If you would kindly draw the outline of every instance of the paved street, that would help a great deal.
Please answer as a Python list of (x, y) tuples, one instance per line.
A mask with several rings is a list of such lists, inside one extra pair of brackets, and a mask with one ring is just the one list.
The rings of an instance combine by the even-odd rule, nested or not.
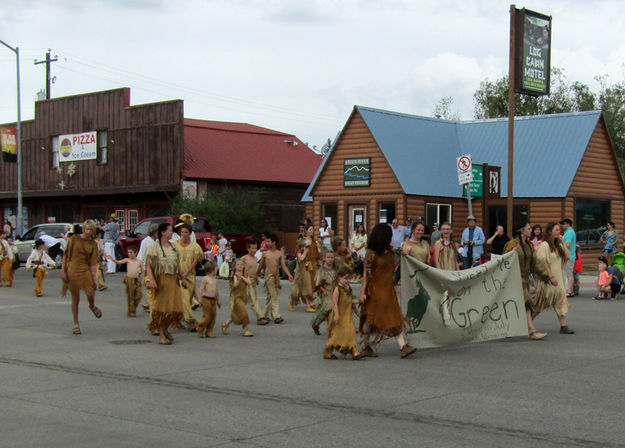
[[(625, 300), (592, 302), (591, 277), (585, 277), (581, 296), (573, 299), (568, 323), (577, 333), (571, 336), (558, 334), (557, 317), (550, 311), (537, 318), (537, 328), (550, 334), (543, 342), (521, 338), (421, 351), (411, 358), (400, 361), (395, 341), (387, 341), (379, 348), (380, 358), (355, 362), (322, 360), (325, 336), (314, 336), (309, 326), (310, 316), (301, 305), (294, 313), (287, 308), (289, 284), (283, 280), (280, 298), (284, 324), (261, 327), (251, 324), (254, 338), (242, 338), (240, 327), (231, 327), (231, 334), (210, 340), (198, 338), (196, 333), (174, 332), (174, 346), (161, 346), (145, 329), (148, 315), (140, 311), (137, 318), (126, 318), (121, 273), (106, 278), (109, 289), (95, 296), (104, 316), (95, 320), (84, 300), (81, 304), (81, 336), (73, 336), (69, 300), (60, 297), (59, 271), (51, 271), (44, 284), (44, 298), (33, 297), (34, 278), (22, 268), (17, 271), (14, 288), (0, 288), (0, 447), (136, 447), (140, 446), (217, 447), (479, 447), (625, 447), (624, 403), (625, 399)], [(227, 319), (227, 282), (219, 281), (224, 307), (220, 310), (218, 322)]]

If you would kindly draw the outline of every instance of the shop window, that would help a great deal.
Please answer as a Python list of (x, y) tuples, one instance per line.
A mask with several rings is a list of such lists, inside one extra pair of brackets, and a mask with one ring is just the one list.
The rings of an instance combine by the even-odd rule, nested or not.
[(51, 154), (52, 158), (51, 164), (52, 162), (52, 168), (58, 168), (59, 166), (59, 138), (60, 137), (56, 136), (52, 138), (51, 146), (52, 148)]
[(338, 224), (337, 220), (338, 212), (336, 203), (326, 203), (322, 205), (322, 213), (321, 220), (326, 219), (329, 227), (336, 231), (337, 224)]
[(128, 229), (132, 229), (133, 228), (137, 225), (138, 221), (138, 210), (128, 210)]
[(378, 223), (391, 223), (394, 218), (395, 220), (396, 214), (396, 209), (395, 202), (379, 202), (379, 210), (378, 217), (379, 215)]
[(582, 199), (576, 200), (575, 209), (575, 220), (574, 227), (577, 233), (577, 243), (581, 245), (596, 244), (600, 244), (600, 238), (602, 234), (606, 229), (606, 224), (609, 219), (609, 201), (589, 200)]
[(427, 203), (426, 208), (426, 223), (430, 230), (435, 222), (440, 225), (444, 222), (452, 223), (451, 217), (452, 215), (452, 209), (450, 204)]
[(118, 222), (120, 230), (120, 231), (124, 231), (126, 230), (125, 211), (124, 209), (116, 209), (114, 213), (116, 214), (118, 218)]
[(107, 131), (98, 131), (98, 164), (108, 164), (107, 144), (108, 145), (107, 135)]

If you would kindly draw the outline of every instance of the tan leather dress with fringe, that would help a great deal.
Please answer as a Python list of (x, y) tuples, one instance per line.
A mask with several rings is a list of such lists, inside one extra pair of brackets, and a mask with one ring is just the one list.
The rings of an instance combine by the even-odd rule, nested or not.
[(327, 351), (337, 351), (343, 353), (352, 353), (357, 351), (357, 341), (354, 321), (352, 311), (352, 301), (353, 299), (351, 287), (344, 288), (339, 285), (338, 311), (339, 317), (338, 324), (334, 320), (334, 311), (331, 312), (328, 323), (328, 342), (325, 349)]
[(96, 286), (91, 270), (91, 266), (97, 266), (100, 261), (100, 255), (96, 241), (84, 239), (79, 235), (74, 235), (70, 238), (65, 252), (66, 256), (68, 283), (63, 282), (62, 294), (65, 295), (68, 290), (74, 295), (78, 295), (82, 289), (88, 295), (94, 295)]
[(389, 249), (383, 255), (378, 255), (372, 250), (368, 250), (365, 259), (365, 269), (369, 268), (365, 293), (365, 303), (361, 305), (360, 324), (359, 328), (362, 333), (366, 323), (370, 324), (370, 333), (372, 337), (371, 344), (376, 344), (388, 338), (397, 336), (402, 333), (407, 322), (400, 309), (394, 283), (394, 255)]
[(148, 326), (149, 330), (153, 332), (157, 330), (164, 325), (170, 325), (179, 326), (183, 316), (182, 298), (179, 283), (179, 257), (178, 252), (171, 246), (163, 248), (158, 241), (151, 245), (146, 254), (146, 258), (152, 270), (157, 286), (154, 292), (152, 315), (152, 320)]
[(249, 325), (250, 321), (246, 307), (247, 287), (246, 283), (244, 281), (240, 280), (236, 286), (234, 286), (234, 278), (230, 278), (230, 296), (231, 318), (234, 324), (241, 325), (244, 329)]
[(564, 249), (565, 259), (561, 258), (557, 251), (551, 251), (548, 243), (544, 241), (540, 243), (536, 254), (539, 262), (547, 262), (557, 282), (557, 286), (552, 285), (549, 279), (539, 281), (532, 312), (534, 318), (543, 311), (551, 307), (553, 307), (557, 314), (561, 316), (566, 316), (568, 312), (569, 304), (566, 293), (563, 275), (563, 266), (567, 259), (568, 249)]

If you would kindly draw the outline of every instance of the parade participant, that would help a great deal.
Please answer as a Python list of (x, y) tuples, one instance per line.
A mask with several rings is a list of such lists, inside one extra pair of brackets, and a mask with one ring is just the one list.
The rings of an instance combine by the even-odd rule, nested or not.
[(38, 238), (44, 241), (44, 242), (48, 248), (47, 251), (48, 255), (56, 262), (57, 256), (63, 256), (62, 240), (52, 236), (48, 235), (44, 231), (39, 234)]
[(430, 265), (430, 246), (426, 238), (423, 238), (425, 233), (425, 224), (421, 221), (416, 221), (412, 224), (411, 233), (411, 237), (402, 244), (401, 251), (401, 255), (409, 255), (423, 263)]
[(347, 247), (343, 238), (339, 236), (334, 236), (331, 240), (331, 245), (335, 255), (335, 262), (338, 269), (343, 266), (347, 266), (353, 273), (354, 267), (354, 261), (352, 256)]
[(190, 238), (191, 242), (196, 243), (196, 236), (193, 230), (194, 218), (190, 213), (184, 213), (180, 215), (178, 219), (187, 224), (191, 227), (191, 231)]
[(543, 239), (543, 235), (542, 228), (540, 224), (535, 224), (532, 228), (532, 237), (531, 241), (534, 247), (535, 251), (537, 251), (539, 246)]
[(121, 260), (111, 259), (109, 255), (104, 256), (109, 260), (114, 261), (117, 265), (122, 264), (127, 264), (127, 274), (123, 281), (125, 285), (125, 289), (127, 301), (127, 317), (136, 317), (136, 309), (140, 302), (142, 297), (142, 290), (140, 278), (143, 270), (143, 263), (137, 257), (137, 249), (134, 245), (127, 248), (128, 253), (128, 257)]
[(3, 230), (0, 234), (0, 286), (12, 286), (12, 266), (14, 257), (13, 252), (11, 248), (6, 239), (7, 233)]
[(269, 319), (269, 315), (271, 314), (276, 324), (280, 324), (284, 321), (279, 312), (278, 292), (279, 282), (279, 267), (281, 266), (283, 270), (287, 275), (290, 282), (293, 282), (293, 278), (284, 260), (284, 253), (276, 247), (278, 240), (276, 235), (272, 234), (267, 237), (267, 251), (264, 252), (259, 263), (257, 271), (257, 278), (264, 269), (265, 275), (265, 288), (267, 295), (265, 307), (263, 314), (264, 319)]
[(258, 303), (256, 288), (258, 284), (257, 271), (258, 265), (258, 261), (255, 256), (257, 249), (257, 244), (253, 241), (248, 241), (247, 246), (248, 253), (241, 258), (241, 260), (244, 264), (244, 271), (243, 275), (250, 279), (250, 283), (247, 288), (246, 302), (249, 304), (257, 319), (257, 325), (265, 325), (269, 323), (269, 320), (263, 317), (260, 309)]
[(306, 304), (308, 312), (315, 312), (312, 306), (313, 298), (313, 289), (311, 279), (309, 274), (310, 266), (308, 259), (308, 255), (311, 245), (311, 241), (307, 238), (303, 238), (298, 241), (298, 251), (296, 255), (296, 265), (293, 286), (290, 294), (289, 307), (290, 311), (295, 311), (295, 307), (302, 301)]
[(311, 323), (312, 328), (315, 334), (320, 335), (319, 328), (322, 322), (327, 320), (329, 314), (332, 308), (332, 295), (337, 282), (337, 273), (335, 261), (335, 253), (326, 250), (323, 256), (323, 264), (317, 271), (314, 283), (318, 298), (319, 306)]
[(61, 272), (61, 277), (64, 283), (63, 288), (63, 296), (68, 289), (72, 296), (73, 334), (80, 335), (81, 331), (78, 318), (80, 297), (80, 292), (84, 290), (89, 303), (89, 307), (97, 319), (102, 318), (102, 312), (95, 304), (95, 289), (97, 281), (97, 268), (100, 258), (98, 249), (93, 237), (97, 227), (94, 221), (86, 220), (83, 225), (82, 233), (74, 234), (70, 239), (63, 256)]
[(333, 360), (337, 359), (334, 351), (341, 353), (345, 355), (351, 353), (352, 360), (358, 360), (366, 355), (358, 352), (355, 327), (352, 311), (352, 305), (359, 302), (354, 299), (350, 285), (352, 272), (348, 267), (344, 266), (338, 269), (338, 284), (334, 289), (332, 295), (332, 306), (328, 326), (328, 341), (323, 353), (323, 358)]
[(544, 239), (540, 244), (537, 253), (537, 258), (542, 264), (548, 275), (548, 280), (541, 279), (538, 283), (537, 291), (535, 297), (535, 306), (532, 311), (532, 318), (534, 319), (544, 310), (548, 308), (553, 307), (558, 317), (560, 324), (560, 333), (565, 334), (574, 334), (574, 331), (569, 328), (567, 324), (567, 316), (569, 305), (564, 284), (563, 271), (562, 267), (569, 258), (569, 251), (564, 245), (562, 237), (560, 224), (553, 222), (547, 224), (544, 233)]
[[(416, 349), (407, 344), (404, 337), (404, 327), (407, 322), (400, 309), (394, 285), (394, 254), (390, 246), (392, 235), (391, 227), (386, 224), (379, 224), (374, 227), (369, 237), (360, 297), (359, 301), (361, 305), (360, 324), (360, 331), (363, 336), (363, 352), (365, 356), (378, 356), (371, 347), (390, 337), (395, 337), (400, 348), (400, 354), (402, 358), (414, 353)], [(373, 336), (373, 341), (369, 340)]]
[(101, 229), (97, 227), (94, 240), (98, 248), (100, 259), (97, 269), (97, 287), (99, 291), (102, 291), (108, 289), (104, 281), (102, 266), (103, 262), (106, 266), (107, 259), (104, 253), (104, 244), (102, 238), (103, 233)]
[(462, 234), (463, 255), (464, 269), (468, 269), (472, 267), (480, 264), (480, 259), (484, 249), (485, 236), (481, 227), (477, 226), (475, 217), (472, 214), (467, 217), (467, 225)]
[[(305, 268), (310, 280), (302, 280), (306, 291), (309, 291), (306, 287), (309, 283), (310, 287), (310, 295), (306, 301), (305, 296), (300, 294), (300, 297), (304, 297), (304, 301), (307, 305), (307, 312), (313, 312), (316, 310), (312, 307), (313, 293), (313, 287), (316, 273), (318, 268), (320, 256), (319, 251), (320, 248), (314, 238), (314, 227), (310, 224), (306, 229), (304, 237), (298, 241), (298, 248), (300, 243), (301, 244), (306, 247)], [(298, 297), (297, 300), (292, 300), (289, 304), (289, 309), (294, 310), (296, 305), (300, 302)]]
[(221, 307), (216, 275), (217, 271), (216, 261), (210, 260), (204, 264), (205, 275), (201, 282), (198, 295), (201, 299), (203, 314), (202, 318), (197, 328), (198, 336), (202, 338), (206, 337), (211, 338), (215, 338), (214, 331), (214, 327), (216, 319), (217, 307)]
[(180, 239), (172, 243), (178, 254), (182, 275), (183, 282), (180, 287), (184, 317), (185, 322), (189, 331), (195, 331), (197, 326), (197, 321), (194, 316), (192, 310), (192, 299), (194, 294), (196, 279), (196, 265), (203, 257), (203, 252), (199, 244), (191, 241), (190, 237), (192, 230), (190, 225), (183, 222), (178, 225)]
[(533, 303), (530, 293), (530, 275), (535, 279), (540, 279), (547, 280), (548, 276), (542, 264), (538, 260), (536, 253), (530, 240), (532, 233), (532, 229), (528, 223), (517, 229), (515, 237), (504, 246), (503, 253), (507, 253), (513, 250), (517, 252), (518, 257), (522, 283), (528, 329), (528, 337), (532, 340), (542, 340), (548, 333), (541, 333), (535, 328), (532, 316)]
[(8, 236), (7, 235), (6, 242), (13, 257), (11, 262), (10, 269), (10, 281), (11, 285), (13, 284), (15, 271), (19, 267), (19, 263), (16, 263), (16, 261), (18, 250), (17, 246), (15, 245), (12, 237)]
[(240, 259), (235, 262), (230, 281), (230, 305), (231, 313), (230, 318), (221, 324), (222, 333), (225, 335), (230, 334), (228, 329), (230, 324), (241, 325), (243, 330), (242, 336), (247, 337), (253, 336), (253, 333), (247, 330), (250, 322), (246, 307), (246, 301), (247, 287), (250, 283), (249, 278), (243, 275), (244, 265)]
[[(146, 255), (149, 248), (155, 241), (157, 237), (158, 229), (158, 224), (151, 224), (148, 230), (148, 235), (141, 242), (137, 258), (141, 261), (142, 265), (142, 276), (143, 280), (142, 282), (145, 286), (147, 278), (145, 275), (146, 269)], [(143, 305), (143, 309), (147, 312), (151, 309), (153, 301), (154, 295), (154, 290), (152, 289), (146, 288), (146, 300)]]
[(179, 325), (183, 315), (182, 297), (179, 284), (179, 280), (186, 286), (186, 282), (183, 276), (183, 271), (180, 265), (178, 252), (170, 242), (173, 233), (171, 223), (162, 223), (158, 225), (157, 240), (147, 251), (146, 258), (146, 283), (147, 287), (155, 290), (152, 311), (152, 319), (148, 327), (153, 334), (158, 329), (159, 337), (159, 344), (166, 345), (172, 345), (173, 338), (169, 332), (169, 326), (174, 325)]
[(45, 251), (46, 245), (42, 239), (37, 239), (25, 265), (26, 269), (33, 269), (33, 275), (36, 279), (35, 292), (36, 297), (42, 297), (42, 287), (44, 276), (47, 275), (47, 268), (52, 268), (56, 267), (56, 264)]
[(451, 226), (447, 221), (441, 224), (441, 237), (436, 242), (434, 246), (434, 266), (439, 269), (456, 271), (458, 268), (458, 259), (456, 246), (452, 238), (452, 230)]

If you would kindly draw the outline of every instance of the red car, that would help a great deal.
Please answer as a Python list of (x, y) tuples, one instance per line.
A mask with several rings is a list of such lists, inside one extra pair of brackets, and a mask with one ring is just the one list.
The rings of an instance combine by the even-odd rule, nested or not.
[[(173, 226), (178, 216), (159, 216), (144, 219), (137, 224), (132, 230), (127, 232), (125, 236), (121, 236), (119, 240), (119, 245), (122, 251), (124, 257), (127, 257), (127, 251), (128, 247), (133, 246), (140, 247), (141, 242), (147, 235), (149, 228), (152, 224), (159, 224), (165, 222), (169, 223)], [(210, 223), (207, 218), (199, 217), (195, 217), (193, 225), (193, 230), (195, 234), (196, 241), (205, 253), (212, 237), (217, 235), (212, 233)], [(244, 233), (224, 233), (224, 237), (231, 242), (233, 251), (237, 256), (242, 255), (247, 253), (247, 245), (248, 241), (254, 241), (253, 235)]]

